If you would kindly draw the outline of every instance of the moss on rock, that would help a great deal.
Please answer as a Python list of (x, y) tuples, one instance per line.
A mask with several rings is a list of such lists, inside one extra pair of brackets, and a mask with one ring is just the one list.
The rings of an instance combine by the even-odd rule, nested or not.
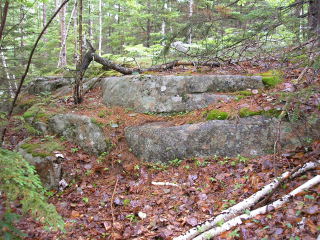
[(54, 151), (59, 151), (64, 150), (64, 147), (56, 140), (47, 140), (49, 141), (38, 143), (25, 143), (20, 146), (23, 149), (34, 157), (39, 157), (43, 158), (45, 157), (52, 156)]
[(207, 114), (207, 120), (224, 120), (228, 118), (229, 116), (230, 115), (226, 112), (215, 109), (210, 111)]
[(253, 111), (247, 108), (243, 108), (239, 110), (239, 117), (244, 118), (242, 117), (247, 117), (251, 116), (260, 115), (262, 114), (262, 111)]
[(268, 87), (274, 87), (283, 81), (282, 72), (277, 70), (270, 70), (270, 71), (263, 73), (261, 73), (263, 83)]

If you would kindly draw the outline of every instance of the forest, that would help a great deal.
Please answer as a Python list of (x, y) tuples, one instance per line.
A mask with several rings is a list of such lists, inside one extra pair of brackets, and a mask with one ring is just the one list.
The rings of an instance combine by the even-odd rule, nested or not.
[(74, 239), (78, 240), (119, 239), (189, 240), (194, 239), (261, 239), (320, 240), (320, 0), (59, 0), (0, 0), (0, 239)]

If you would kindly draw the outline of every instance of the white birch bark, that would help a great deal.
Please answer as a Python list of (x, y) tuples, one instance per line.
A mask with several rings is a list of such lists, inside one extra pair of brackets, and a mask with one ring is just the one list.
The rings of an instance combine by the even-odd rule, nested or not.
[(99, 45), (98, 49), (99, 55), (102, 55), (102, 0), (100, 0), (99, 3)]
[[(59, 67), (61, 63), (60, 64), (61, 54), (62, 56), (64, 49), (66, 52), (66, 45), (69, 33), (70, 26), (72, 22), (72, 19), (77, 16), (76, 15), (75, 13), (76, 11), (76, 4), (77, 6), (76, 1), (75, 3), (72, 10), (69, 21), (68, 20), (68, 25), (67, 25), (65, 34), (64, 38), (62, 42), (62, 46), (61, 46), (59, 55), (58, 66)], [(66, 62), (67, 64), (67, 60), (66, 58)]]
[(279, 208), (283, 206), (284, 204), (289, 202), (293, 197), (302, 192), (320, 183), (320, 175), (316, 175), (316, 176), (297, 188), (286, 195), (270, 204), (267, 205), (259, 208), (252, 211), (248, 214), (243, 214), (230, 220), (222, 225), (223, 226), (213, 228), (208, 231), (203, 233), (196, 237), (192, 239), (197, 240), (203, 240), (210, 239), (222, 233), (231, 229), (231, 228), (241, 224), (246, 220), (256, 217), (256, 216), (261, 214), (265, 214), (271, 211)]
[[(58, 68), (61, 68), (66, 66), (67, 64), (67, 58), (66, 39), (66, 28), (65, 19), (66, 15), (67, 3), (61, 10), (59, 14), (60, 26), (60, 42), (61, 50), (59, 56)], [(58, 3), (60, 4), (59, 5), (63, 2), (62, 1)]]
[[(193, 14), (193, 10), (194, 0), (189, 0), (189, 18), (190, 20)], [(192, 28), (190, 25), (189, 34), (189, 39), (188, 43), (191, 44), (192, 42)]]
[[(253, 206), (266, 196), (271, 191), (277, 188), (281, 182), (281, 180), (288, 177), (290, 173), (286, 172), (279, 177), (275, 179), (269, 184), (265, 186), (259, 191), (255, 193), (248, 198), (237, 204), (231, 207), (226, 210), (222, 211), (222, 213), (215, 217), (209, 219), (203, 223), (191, 229), (185, 233), (173, 239), (176, 240), (189, 240), (195, 237), (200, 234), (199, 229), (206, 231), (216, 226), (216, 224), (222, 221), (227, 221), (236, 216), (240, 213), (249, 208)], [(311, 169), (313, 169), (320, 165), (320, 160), (314, 162), (309, 162), (305, 164), (296, 172), (290, 177), (293, 178)]]

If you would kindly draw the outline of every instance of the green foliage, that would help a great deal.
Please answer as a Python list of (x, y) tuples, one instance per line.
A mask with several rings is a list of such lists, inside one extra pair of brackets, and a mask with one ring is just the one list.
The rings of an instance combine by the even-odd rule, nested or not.
[(282, 72), (280, 71), (274, 70), (269, 71), (264, 73), (261, 73), (263, 83), (267, 86), (270, 87), (274, 87), (283, 81)]
[(177, 158), (173, 160), (171, 160), (170, 159), (169, 164), (176, 167), (180, 166), (180, 165), (182, 162), (183, 161)]
[(43, 104), (39, 103), (41, 104), (36, 104), (30, 107), (23, 115), (23, 117), (25, 120), (30, 119), (32, 120), (32, 122), (38, 121), (40, 120), (47, 121), (49, 116), (48, 115), (44, 110), (43, 108)]
[[(10, 202), (18, 201), (21, 205), (22, 214), (29, 214), (36, 220), (44, 224), (52, 229), (57, 229), (64, 230), (64, 222), (61, 216), (57, 213), (55, 208), (52, 204), (48, 204), (45, 195), (45, 190), (42, 185), (38, 175), (36, 173), (34, 167), (29, 164), (26, 160), (24, 160), (20, 154), (0, 148), (0, 192), (4, 193), (6, 201), (4, 202), (5, 208), (10, 209)], [(12, 226), (13, 222), (17, 220), (18, 216), (9, 212), (7, 212), (1, 219), (0, 217), (0, 237), (13, 237), (11, 238), (3, 238), (6, 239), (19, 239), (19, 232)], [(5, 228), (1, 227), (2, 226), (8, 226)]]
[(207, 115), (207, 120), (224, 120), (228, 118), (229, 116), (230, 115), (226, 112), (225, 112), (218, 110), (214, 109), (214, 110), (209, 111)]

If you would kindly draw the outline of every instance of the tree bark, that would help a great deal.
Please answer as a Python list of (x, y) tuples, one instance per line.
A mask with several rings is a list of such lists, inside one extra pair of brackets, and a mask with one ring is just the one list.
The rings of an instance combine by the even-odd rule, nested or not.
[(315, 35), (318, 39), (318, 46), (320, 46), (320, 6), (320, 0), (310, 0), (309, 3), (308, 19), (308, 23), (310, 30), (310, 35)]
[(99, 46), (98, 51), (101, 56), (102, 52), (102, 0), (100, 0), (99, 3)]
[[(76, 6), (76, 1), (72, 10), (68, 24), (66, 28), (65, 35), (62, 43), (62, 47), (61, 47), (59, 55), (60, 57), (59, 57), (58, 66), (59, 67), (60, 62), (60, 58), (62, 55), (64, 50), (65, 50), (65, 55), (66, 53), (66, 45), (69, 33), (70, 26), (73, 18), (75, 14)], [(66, 63), (67, 65), (67, 60)], [(60, 66), (63, 67), (65, 66)]]
[(77, 71), (75, 80), (74, 93), (74, 102), (75, 104), (79, 104), (83, 101), (82, 95), (82, 91), (83, 91), (82, 87), (83, 81), (83, 76), (88, 66), (89, 66), (90, 62), (89, 62), (87, 66), (83, 66), (84, 61), (88, 58), (85, 55), (83, 58), (83, 40), (82, 23), (83, 5), (82, 0), (79, 0), (78, 3), (78, 41), (79, 53), (79, 57), (77, 65)]
[[(191, 17), (193, 16), (193, 10), (194, 0), (189, 0), (189, 18), (191, 21)], [(190, 24), (189, 32), (189, 36), (188, 43), (191, 44), (192, 42), (192, 27)]]
[(7, 18), (7, 16), (9, 8), (9, 0), (6, 0), (6, 1), (4, 5), (3, 11), (1, 13), (1, 19), (0, 34), (0, 42), (2, 39), (3, 33), (4, 31)]
[(66, 66), (67, 64), (67, 57), (66, 38), (67, 35), (66, 30), (66, 25), (65, 21), (66, 15), (66, 9), (67, 5), (65, 5), (60, 12), (59, 16), (60, 24), (60, 42), (61, 50), (59, 56), (58, 68), (61, 68)]

